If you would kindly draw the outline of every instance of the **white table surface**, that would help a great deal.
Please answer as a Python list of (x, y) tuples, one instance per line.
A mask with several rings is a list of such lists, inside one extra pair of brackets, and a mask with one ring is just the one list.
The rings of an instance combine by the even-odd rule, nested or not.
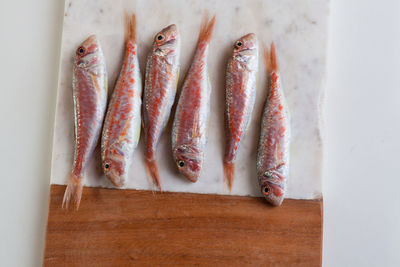
[[(400, 266), (400, 165), (399, 161), (400, 143), (400, 27), (400, 3), (395, 1), (354, 1), (336, 0), (331, 3), (330, 33), (328, 62), (328, 89), (326, 94), (325, 119), (325, 149), (323, 182), (324, 206), (324, 233), (323, 266)], [(23, 1), (0, 1), (0, 68), (2, 87), (2, 96), (0, 108), (1, 137), (0, 146), (1, 189), (0, 194), (0, 266), (40, 266), (42, 261), (48, 204), (51, 150), (63, 10), (63, 1)]]

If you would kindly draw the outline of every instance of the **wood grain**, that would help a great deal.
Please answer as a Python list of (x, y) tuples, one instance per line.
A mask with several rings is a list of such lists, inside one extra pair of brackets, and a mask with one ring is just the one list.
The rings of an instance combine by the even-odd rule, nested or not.
[(103, 189), (99, 188), (84, 188), (80, 211), (67, 211), (60, 209), (65, 186), (52, 185), (47, 229), (44, 266), (212, 266), (321, 266), (322, 228), (322, 200), (311, 201), (303, 200), (285, 200), (282, 206), (277, 208), (271, 207), (260, 198), (179, 193), (153, 193), (149, 191)]

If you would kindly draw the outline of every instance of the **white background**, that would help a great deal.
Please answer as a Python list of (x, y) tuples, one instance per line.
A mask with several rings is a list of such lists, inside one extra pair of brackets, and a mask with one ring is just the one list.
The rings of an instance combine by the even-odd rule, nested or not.
[[(400, 266), (400, 58), (400, 1), (354, 1), (336, 0), (331, 2), (330, 30), (326, 103), (324, 110), (325, 124), (324, 130), (325, 140), (324, 175), (324, 233), (323, 266)], [(0, 1), (0, 70), (1, 86), (0, 123), (1, 127), (0, 140), (0, 266), (40, 266), (42, 261), (48, 202), (51, 148), (63, 12), (63, 1), (46, 0), (42, 1), (4, 1)]]

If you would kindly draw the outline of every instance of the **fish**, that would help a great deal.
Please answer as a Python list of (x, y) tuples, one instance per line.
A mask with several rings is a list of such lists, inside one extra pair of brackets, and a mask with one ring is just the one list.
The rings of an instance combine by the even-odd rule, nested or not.
[(133, 160), (134, 152), (139, 142), (141, 127), (141, 110), (142, 84), (138, 58), (138, 52), (136, 30), (136, 18), (134, 13), (131, 18), (125, 13), (125, 53), (122, 67), (113, 92), (108, 108), (103, 128), (101, 144), (101, 148), (102, 168), (105, 175), (115, 187), (122, 187), (126, 186), (130, 166)]
[(267, 201), (274, 206), (278, 206), (282, 204), (287, 190), (287, 180), (289, 175), (290, 143), (291, 133), (289, 112), (281, 82), (274, 43), (272, 43), (269, 54), (266, 48), (264, 50), (264, 58), (267, 69), (267, 73), (269, 81), (267, 98), (262, 116), (261, 131), (257, 155), (257, 176), (261, 191)]
[(190, 67), (184, 80), (174, 118), (172, 132), (172, 154), (179, 172), (185, 176), (190, 182), (196, 182), (200, 175), (204, 159), (204, 153), (207, 137), (206, 131), (210, 112), (210, 101), (211, 85), (209, 79), (207, 59), (209, 54), (209, 45), (211, 40), (216, 18), (215, 14), (210, 21), (207, 16), (204, 16), (197, 42), (197, 47)]
[(82, 194), (84, 174), (88, 163), (98, 142), (100, 135), (107, 103), (107, 76), (105, 59), (99, 41), (95, 35), (91, 35), (77, 48), (74, 59), (73, 74), (73, 80), (72, 84), (73, 90), (74, 116), (74, 134), (75, 144), (72, 170), (69, 177), (67, 187), (63, 198), (62, 207), (68, 209), (70, 205), (74, 205), (75, 209), (79, 208)]
[(235, 160), (240, 143), (249, 125), (255, 101), (256, 83), (256, 78), (258, 70), (258, 43), (256, 35), (253, 32), (243, 36), (235, 42), (232, 55), (228, 61), (226, 72), (225, 105), (225, 132), (226, 139), (225, 152), (223, 161), (224, 171), (224, 178), (230, 192), (232, 189), (234, 177)]
[(143, 101), (143, 129), (146, 146), (145, 153), (145, 165), (148, 173), (161, 191), (161, 185), (160, 177), (156, 161), (156, 150), (160, 138), (169, 118), (175, 98), (179, 73), (180, 45), (180, 39), (178, 30), (176, 25), (172, 24), (165, 28), (155, 35), (151, 51), (149, 53), (147, 60)]

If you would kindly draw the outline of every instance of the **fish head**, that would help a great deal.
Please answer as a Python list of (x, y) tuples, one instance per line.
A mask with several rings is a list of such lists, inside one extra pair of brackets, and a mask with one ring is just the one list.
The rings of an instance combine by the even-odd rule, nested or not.
[(282, 174), (280, 174), (278, 170), (274, 169), (269, 169), (259, 174), (259, 183), (261, 188), (261, 192), (267, 201), (271, 204), (275, 206), (280, 206), (284, 198), (285, 189), (286, 185), (283, 178)]
[(163, 29), (158, 33), (156, 35), (154, 39), (153, 48), (154, 53), (159, 56), (165, 56), (163, 57), (177, 55), (179, 48), (180, 43), (179, 40), (179, 33), (176, 25), (172, 24)]
[(248, 34), (243, 36), (235, 42), (234, 48), (234, 52), (237, 53), (242, 53), (242, 52), (250, 50), (253, 51), (258, 49), (258, 41), (256, 36), (254, 33), (250, 33)]
[(203, 160), (203, 156), (196, 147), (189, 145), (182, 145), (175, 149), (173, 154), (176, 165), (180, 173), (182, 173), (186, 178), (192, 182), (196, 182), (199, 178), (202, 164)]
[(254, 33), (250, 33), (246, 35), (245, 35), (236, 41), (234, 47), (233, 54), (233, 58), (237, 60), (245, 63), (248, 67), (252, 69), (256, 69), (258, 65), (258, 41), (256, 36)]
[(107, 177), (115, 186), (120, 187), (124, 186), (127, 179), (128, 167), (129, 167), (121, 150), (117, 148), (110, 148), (104, 153), (102, 163), (103, 172)]
[(96, 36), (94, 35), (90, 35), (86, 40), (82, 42), (80, 46), (77, 48), (75, 58), (75, 64), (77, 67), (88, 68), (95, 66), (101, 61), (103, 60), (103, 54), (101, 49), (100, 44)]

